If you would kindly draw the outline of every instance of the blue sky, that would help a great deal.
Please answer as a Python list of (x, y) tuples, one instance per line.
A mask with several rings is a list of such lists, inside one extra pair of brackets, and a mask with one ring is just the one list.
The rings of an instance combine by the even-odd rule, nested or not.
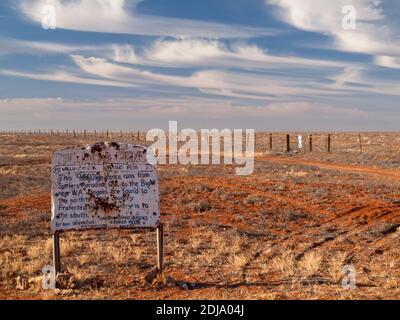
[[(111, 129), (118, 130), (166, 128), (169, 120), (178, 120), (181, 128), (253, 128), (257, 130), (398, 130), (400, 86), (400, 1), (389, 0), (141, 0), (8, 0), (0, 2), (0, 128), (5, 129)], [(344, 28), (342, 23), (348, 12), (341, 11), (346, 4), (355, 9), (356, 29)], [(55, 9), (56, 30), (45, 30), (42, 25), (48, 6)]]

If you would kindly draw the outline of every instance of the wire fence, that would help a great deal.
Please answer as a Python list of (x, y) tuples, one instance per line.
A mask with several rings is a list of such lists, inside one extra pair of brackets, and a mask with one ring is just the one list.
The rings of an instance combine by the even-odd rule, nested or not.
[(275, 152), (287, 152), (294, 151), (306, 153), (312, 152), (325, 153), (358, 153), (362, 154), (382, 152), (400, 152), (400, 133), (339, 133), (313, 133), (295, 132), (293, 133), (257, 133), (256, 138), (257, 143), (256, 150), (260, 150)]
[[(255, 152), (293, 152), (308, 153), (312, 152), (319, 153), (358, 153), (363, 154), (383, 152), (389, 152), (393, 153), (400, 152), (400, 132), (365, 132), (361, 133), (341, 132), (328, 132), (324, 133), (320, 132), (292, 132), (288, 133), (278, 132), (257, 132), (255, 136)], [(27, 130), (25, 131), (0, 131), (0, 137), (12, 136), (18, 138), (28, 137), (32, 138), (49, 137), (57, 138), (68, 137), (68, 140), (73, 139), (82, 140), (90, 142), (97, 141), (128, 141), (146, 143), (146, 132), (138, 131), (134, 130), (130, 131), (117, 131), (105, 130), (101, 131), (79, 130)], [(243, 135), (245, 142), (247, 135)]]

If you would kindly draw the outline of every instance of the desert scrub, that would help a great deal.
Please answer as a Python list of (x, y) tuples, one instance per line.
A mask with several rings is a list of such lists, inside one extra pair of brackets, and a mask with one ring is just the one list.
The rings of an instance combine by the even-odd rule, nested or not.
[(313, 251), (305, 254), (301, 260), (299, 262), (298, 267), (299, 265), (299, 270), (302, 276), (307, 278), (310, 277), (318, 275), (319, 270), (321, 266), (322, 260), (322, 255), (315, 251)]
[(23, 261), (23, 257), (21, 254), (14, 251), (8, 251), (6, 252), (1, 254), (0, 259), (1, 272), (2, 278), (8, 277), (12, 277), (23, 273), (24, 271), (24, 267), (26, 266)]
[(195, 208), (197, 211), (201, 213), (209, 211), (213, 208), (208, 200), (200, 200), (200, 201), (196, 203)]
[(347, 253), (343, 252), (337, 252), (331, 256), (329, 260), (328, 273), (331, 280), (335, 283), (339, 283), (342, 277), (343, 273), (342, 271), (347, 257)]
[(248, 258), (243, 254), (234, 254), (230, 256), (228, 260), (230, 264), (236, 272), (237, 271), (242, 271), (242, 270), (246, 265), (248, 261)]
[(257, 195), (251, 195), (247, 197), (244, 202), (247, 204), (252, 205), (259, 204), (261, 205), (265, 203), (265, 197)]
[(288, 250), (284, 252), (279, 256), (274, 258), (272, 262), (272, 267), (276, 270), (283, 274), (282, 275), (286, 277), (290, 277), (294, 276), (295, 272), (295, 262), (294, 255), (292, 251), (293, 250)]

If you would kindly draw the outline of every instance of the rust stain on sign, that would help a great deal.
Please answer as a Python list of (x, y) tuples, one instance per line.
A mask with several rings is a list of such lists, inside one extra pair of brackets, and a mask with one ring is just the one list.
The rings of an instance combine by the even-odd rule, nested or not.
[(110, 228), (156, 228), (160, 222), (159, 201), (159, 187), (156, 167), (147, 161), (147, 147), (129, 144), (107, 143), (100, 143), (75, 149), (61, 150), (55, 153), (52, 164), (52, 231)]
[(97, 214), (102, 211), (107, 215), (113, 212), (119, 211), (118, 206), (116, 203), (110, 202), (108, 200), (101, 198), (97, 197), (91, 193), (91, 189), (88, 192), (89, 197), (94, 203), (93, 209), (95, 214)]

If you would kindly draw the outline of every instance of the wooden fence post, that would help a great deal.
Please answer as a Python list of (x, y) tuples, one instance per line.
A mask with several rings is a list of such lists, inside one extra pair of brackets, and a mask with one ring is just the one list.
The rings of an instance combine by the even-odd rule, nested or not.
[(273, 140), (272, 135), (270, 132), (269, 139), (269, 145), (271, 151), (273, 148)]
[(290, 152), (290, 136), (291, 135), (287, 134), (286, 139), (286, 152)]
[(309, 151), (312, 152), (313, 150), (313, 138), (311, 133), (309, 136)]
[(328, 134), (328, 146), (327, 144), (328, 153), (332, 152), (331, 151), (331, 134)]
[(362, 143), (361, 134), (359, 134), (359, 141), (360, 153), (363, 154)]

